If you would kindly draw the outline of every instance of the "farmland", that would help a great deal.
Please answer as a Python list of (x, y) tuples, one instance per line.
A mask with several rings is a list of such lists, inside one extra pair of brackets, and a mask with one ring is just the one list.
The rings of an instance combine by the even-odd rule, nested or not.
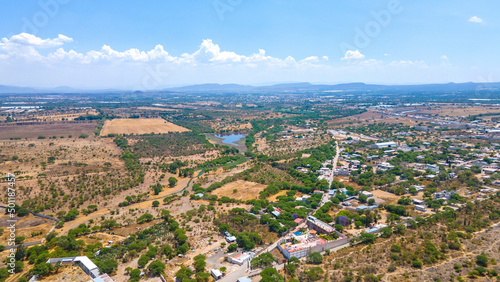
[(185, 132), (190, 130), (166, 121), (160, 118), (153, 118), (151, 119), (120, 119), (106, 120), (103, 128), (101, 132), (101, 136), (105, 136), (109, 134), (124, 134), (128, 135), (133, 134), (137, 135), (155, 133), (159, 134), (163, 133), (178, 132)]

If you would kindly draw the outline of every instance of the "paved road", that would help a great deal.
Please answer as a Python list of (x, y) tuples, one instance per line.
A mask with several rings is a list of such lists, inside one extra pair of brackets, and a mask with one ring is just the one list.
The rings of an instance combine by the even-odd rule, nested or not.
[(5, 246), (5, 249), (9, 249), (16, 248), (21, 245), (23, 246), (30, 247), (28, 246), (38, 245), (43, 243), (43, 241), (37, 241), (35, 242), (31, 242), (18, 245), (12, 246)]

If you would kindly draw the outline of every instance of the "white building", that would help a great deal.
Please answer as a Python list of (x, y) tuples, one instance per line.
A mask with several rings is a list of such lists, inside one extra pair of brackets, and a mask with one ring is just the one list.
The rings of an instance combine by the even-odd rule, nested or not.
[(380, 143), (371, 144), (372, 148), (378, 149), (389, 148), (397, 148), (397, 143), (393, 142), (384, 142)]
[(415, 205), (415, 210), (423, 212), (426, 212), (427, 210), (425, 206), (419, 205)]
[(246, 252), (248, 253), (244, 253), (236, 255), (232, 257), (229, 257), (228, 260), (231, 263), (242, 265), (246, 262), (250, 261), (255, 255), (255, 253), (251, 252)]
[(211, 269), (211, 274), (213, 278), (214, 276), (215, 280), (218, 280), (222, 278), (222, 274), (219, 270), (215, 269)]
[(384, 171), (389, 170), (394, 168), (394, 166), (387, 162), (383, 162), (377, 165), (377, 166), (379, 170)]
[(373, 197), (373, 194), (371, 192), (367, 191), (360, 191), (360, 193), (358, 194), (363, 195), (367, 197)]

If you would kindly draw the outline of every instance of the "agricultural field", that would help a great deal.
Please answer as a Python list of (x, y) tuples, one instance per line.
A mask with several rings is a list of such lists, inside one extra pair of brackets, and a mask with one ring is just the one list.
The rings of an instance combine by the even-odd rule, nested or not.
[(0, 140), (8, 140), (12, 138), (35, 139), (41, 136), (48, 138), (53, 136), (66, 138), (70, 135), (77, 137), (83, 134), (86, 135), (93, 135), (98, 122), (90, 122), (57, 122), (45, 123), (45, 122), (34, 124), (0, 124)]
[(120, 119), (106, 120), (105, 124), (101, 132), (101, 136), (106, 136), (109, 134), (124, 134), (128, 135), (133, 134), (138, 135), (154, 133), (158, 134), (174, 132), (185, 132), (190, 130), (183, 127), (176, 125), (165, 120), (160, 118), (152, 118), (150, 119)]

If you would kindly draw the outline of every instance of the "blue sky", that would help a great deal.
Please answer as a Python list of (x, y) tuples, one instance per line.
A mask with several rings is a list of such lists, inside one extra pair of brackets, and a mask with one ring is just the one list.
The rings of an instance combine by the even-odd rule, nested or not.
[(287, 0), (271, 0), (104, 1), (49, 0), (31, 1), (0, 1), (0, 84), (26, 86), (51, 87), (62, 85), (83, 88), (156, 89), (171, 86), (202, 83), (228, 83), (257, 84), (306, 81), (317, 83), (361, 82), (395, 84), (459, 82), (472, 81), (483, 82), (500, 81), (500, 30), (500, 1), (448, 1), (366, 0), (362, 1), (320, 0), (311, 1)]

